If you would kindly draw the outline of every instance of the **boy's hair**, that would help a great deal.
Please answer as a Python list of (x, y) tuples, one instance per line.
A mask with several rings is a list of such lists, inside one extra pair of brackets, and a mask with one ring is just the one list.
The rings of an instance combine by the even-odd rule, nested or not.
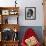
[[(32, 17), (33, 14), (33, 10), (32, 9), (28, 9), (27, 15), (31, 14)], [(30, 12), (30, 13), (29, 14), (29, 12)]]

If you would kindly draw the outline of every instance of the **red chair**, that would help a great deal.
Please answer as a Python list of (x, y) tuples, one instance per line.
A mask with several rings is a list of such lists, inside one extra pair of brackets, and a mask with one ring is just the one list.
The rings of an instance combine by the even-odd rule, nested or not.
[[(27, 46), (25, 42), (25, 40), (33, 36), (37, 39), (37, 35), (36, 34), (33, 30), (33, 29), (30, 28), (28, 29), (27, 30), (25, 33), (24, 37), (22, 39), (21, 46)], [(41, 46), (40, 42), (37, 40), (38, 41), (36, 45), (34, 46)]]

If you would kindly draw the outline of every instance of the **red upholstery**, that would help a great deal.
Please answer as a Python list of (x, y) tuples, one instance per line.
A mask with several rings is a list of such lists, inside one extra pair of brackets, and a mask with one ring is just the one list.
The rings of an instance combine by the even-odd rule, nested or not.
[[(28, 38), (33, 36), (36, 37), (37, 36), (35, 32), (30, 28), (28, 29), (26, 30), (28, 31), (26, 31), (21, 43), (22, 46), (26, 46), (25, 39), (29, 39)], [(39, 42), (34, 46), (41, 46)]]

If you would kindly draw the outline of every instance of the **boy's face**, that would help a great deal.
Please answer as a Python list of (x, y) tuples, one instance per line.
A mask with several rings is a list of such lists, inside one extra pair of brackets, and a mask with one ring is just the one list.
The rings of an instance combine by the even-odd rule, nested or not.
[(31, 15), (32, 15), (30, 10), (29, 13)]
[(31, 16), (29, 17), (33, 16), (33, 13), (32, 12), (34, 11), (28, 10), (28, 16)]

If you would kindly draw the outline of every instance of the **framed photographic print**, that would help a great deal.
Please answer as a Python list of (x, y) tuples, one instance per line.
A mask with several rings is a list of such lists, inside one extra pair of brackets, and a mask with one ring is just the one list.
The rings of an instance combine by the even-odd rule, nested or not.
[(2, 10), (2, 15), (9, 15), (9, 10)]
[(28, 20), (35, 20), (36, 18), (36, 7), (26, 7), (25, 10), (25, 19)]
[(11, 15), (16, 15), (18, 12), (15, 10), (10, 10), (9, 13)]

